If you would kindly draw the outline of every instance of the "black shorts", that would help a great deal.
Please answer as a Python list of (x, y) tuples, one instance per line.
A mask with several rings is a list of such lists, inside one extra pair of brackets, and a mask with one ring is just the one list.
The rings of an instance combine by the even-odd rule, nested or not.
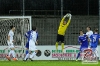
[(55, 41), (60, 42), (58, 41), (64, 42), (64, 36), (62, 35), (57, 34), (57, 40)]

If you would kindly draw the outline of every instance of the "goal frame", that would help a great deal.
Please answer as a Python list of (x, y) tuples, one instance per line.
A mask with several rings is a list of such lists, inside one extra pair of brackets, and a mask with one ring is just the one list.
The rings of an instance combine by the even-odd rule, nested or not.
[(0, 16), (0, 18), (13, 18), (11, 19), (16, 18), (24, 18), (22, 19), (27, 18), (29, 18), (29, 21), (30, 25), (29, 30), (33, 29), (32, 28), (32, 22), (31, 24), (32, 20), (32, 17), (30, 16)]

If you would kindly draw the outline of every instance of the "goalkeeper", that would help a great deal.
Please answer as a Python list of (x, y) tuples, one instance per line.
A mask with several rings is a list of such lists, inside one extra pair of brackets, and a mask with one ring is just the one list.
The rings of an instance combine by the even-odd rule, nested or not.
[[(58, 44), (61, 40), (62, 53), (63, 52), (64, 46), (64, 38), (66, 30), (68, 27), (71, 21), (71, 17), (72, 15), (68, 13), (68, 14), (65, 15), (62, 19), (60, 23), (57, 35), (56, 46), (56, 50), (58, 50)], [(68, 19), (66, 22), (65, 18)]]

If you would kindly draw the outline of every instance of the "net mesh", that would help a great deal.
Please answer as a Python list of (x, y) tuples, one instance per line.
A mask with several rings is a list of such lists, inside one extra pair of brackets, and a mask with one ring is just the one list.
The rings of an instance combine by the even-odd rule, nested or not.
[(16, 29), (14, 33), (14, 38), (15, 42), (14, 45), (22, 45), (22, 41), (23, 41), (25, 45), (26, 39), (24, 36), (24, 35), (30, 28), (30, 19), (28, 18), (12, 18), (14, 17), (10, 18), (7, 18), (3, 17), (5, 18), (0, 18), (0, 45), (2, 46), (6, 46), (7, 44), (7, 36), (9, 32), (11, 24), (12, 25), (14, 25)]

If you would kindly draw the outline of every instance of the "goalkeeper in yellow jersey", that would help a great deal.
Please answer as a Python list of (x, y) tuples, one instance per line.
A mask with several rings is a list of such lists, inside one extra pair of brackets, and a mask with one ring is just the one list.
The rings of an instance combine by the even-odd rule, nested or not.
[[(67, 29), (69, 25), (71, 20), (71, 16), (73, 16), (69, 13), (65, 15), (62, 19), (60, 23), (57, 35), (56, 46), (56, 50), (58, 50), (58, 44), (61, 40), (62, 53), (63, 52), (64, 46), (64, 38), (66, 30)], [(64, 19), (69, 19), (67, 21)]]

